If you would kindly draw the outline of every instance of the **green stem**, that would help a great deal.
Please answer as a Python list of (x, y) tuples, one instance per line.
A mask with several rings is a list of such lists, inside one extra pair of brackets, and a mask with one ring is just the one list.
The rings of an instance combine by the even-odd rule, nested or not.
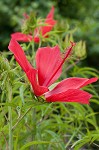
[(70, 143), (73, 139), (75, 136), (75, 134), (76, 136), (78, 132), (82, 125), (81, 123), (80, 125), (77, 129), (76, 132), (75, 130), (73, 134), (65, 146), (66, 149), (68, 147)]
[[(12, 111), (11, 106), (8, 106), (8, 110), (9, 124), (9, 150), (13, 150), (13, 139), (12, 126)], [(9, 103), (11, 103), (12, 97), (12, 89), (9, 83), (9, 80), (8, 83), (8, 87), (7, 85), (8, 93), (8, 99)]]
[[(42, 103), (40, 103), (40, 104), (38, 103), (38, 105), (31, 106), (30, 108), (27, 109), (27, 111), (19, 119), (12, 128), (13, 131), (16, 127), (26, 115), (32, 108), (37, 106), (38, 107), (38, 105), (42, 105)], [(44, 103), (43, 104), (44, 104)]]
[(13, 150), (13, 140), (12, 127), (12, 115), (11, 106), (8, 107), (9, 115), (9, 150)]
[(31, 106), (19, 119), (16, 123), (12, 128), (13, 131), (16, 127), (24, 117), (32, 108)]

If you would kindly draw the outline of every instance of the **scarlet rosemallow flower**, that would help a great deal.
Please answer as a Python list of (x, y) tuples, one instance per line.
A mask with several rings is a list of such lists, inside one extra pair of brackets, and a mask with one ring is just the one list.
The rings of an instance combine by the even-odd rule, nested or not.
[(52, 47), (43, 47), (38, 49), (36, 53), (36, 69), (32, 67), (32, 66), (28, 61), (26, 57), (24, 52), (18, 42), (13, 39), (11, 39), (11, 40), (8, 47), (10, 51), (14, 54), (16, 60), (19, 64), (26, 74), (32, 86), (34, 94), (37, 96), (39, 96), (43, 95), (45, 98), (47, 102), (77, 102), (87, 104), (89, 103), (89, 99), (90, 99), (92, 95), (80, 89), (81, 88), (87, 85), (96, 81), (97, 81), (97, 78), (90, 78), (92, 79), (74, 77), (68, 78), (58, 83), (56, 87), (50, 91), (49, 88), (60, 76), (62, 72), (62, 66), (64, 62), (67, 58), (71, 52), (73, 47), (76, 44), (72, 43), (71, 42), (71, 46), (69, 47), (64, 55), (64, 58), (60, 57), (62, 56), (60, 50), (58, 46)]
[[(46, 34), (51, 31), (56, 23), (57, 22), (53, 19), (54, 15), (54, 7), (52, 7), (49, 13), (46, 18), (44, 24), (46, 25), (42, 26), (41, 24), (41, 26), (36, 28), (34, 31), (34, 35), (28, 34), (29, 35), (25, 34), (24, 34), (20, 32), (18, 32), (11, 34), (11, 37), (17, 41), (24, 42), (29, 42), (33, 40), (34, 42), (38, 43), (40, 40), (40, 36), (44, 37), (42, 38), (46, 38), (49, 36), (47, 35)], [(25, 14), (26, 19), (28, 17), (30, 17)]]

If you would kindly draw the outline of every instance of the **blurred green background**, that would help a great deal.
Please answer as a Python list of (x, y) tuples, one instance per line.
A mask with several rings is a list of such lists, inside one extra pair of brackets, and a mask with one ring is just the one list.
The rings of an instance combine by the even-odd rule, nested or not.
[(66, 20), (67, 24), (69, 24), (71, 28), (76, 28), (74, 35), (75, 42), (76, 41), (82, 40), (86, 41), (87, 51), (87, 57), (84, 61), (87, 66), (94, 67), (98, 69), (99, 68), (99, 64), (98, 60), (99, 56), (99, 0), (87, 0), (89, 1), (83, 0), (82, 1), (76, 0), (28, 0), (13, 0), (15, 1), (9, 0), (1, 0), (0, 3), (0, 51), (6, 50), (10, 39), (10, 34), (17, 31), (20, 31), (21, 21), (23, 17), (23, 13), (25, 13), (36, 12), (37, 16), (45, 17), (46, 15), (49, 11), (52, 5), (54, 5), (55, 9), (55, 18), (59, 23), (61, 19), (62, 20)]

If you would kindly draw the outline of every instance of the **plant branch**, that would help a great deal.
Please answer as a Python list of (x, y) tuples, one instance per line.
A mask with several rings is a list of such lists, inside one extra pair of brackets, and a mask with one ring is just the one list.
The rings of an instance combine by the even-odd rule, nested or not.
[(25, 116), (32, 108), (31, 106), (19, 119), (12, 128), (13, 131), (16, 127)]

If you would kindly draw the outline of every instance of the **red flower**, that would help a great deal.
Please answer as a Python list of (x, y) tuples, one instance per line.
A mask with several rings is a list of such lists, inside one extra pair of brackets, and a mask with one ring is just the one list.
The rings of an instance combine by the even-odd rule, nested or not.
[(18, 32), (14, 33), (10, 36), (17, 41), (28, 42), (32, 41), (33, 39), (34, 41), (34, 42), (38, 43), (40, 40), (40, 35), (42, 35), (42, 37), (46, 38), (49, 36), (46, 36), (46, 33), (50, 32), (56, 23), (57, 22), (53, 19), (54, 15), (54, 8), (53, 6), (46, 18), (44, 24), (45, 24), (47, 25), (43, 26), (42, 25), (34, 30), (34, 36), (33, 36), (30, 34), (27, 35), (20, 32)]
[(90, 78), (92, 79), (74, 77), (72, 78), (68, 78), (60, 82), (54, 89), (50, 91), (49, 88), (49, 86), (55, 82), (60, 76), (62, 72), (62, 66), (64, 62), (69, 55), (72, 50), (72, 47), (76, 44), (72, 43), (71, 42), (71, 46), (69, 47), (64, 55), (64, 58), (61, 58), (61, 54), (58, 46), (52, 47), (54, 48), (48, 47), (43, 47), (38, 49), (36, 53), (36, 64), (37, 68), (35, 70), (28, 61), (26, 57), (24, 52), (18, 42), (13, 39), (11, 39), (8, 49), (13, 52), (14, 55), (16, 60), (22, 68), (26, 74), (28, 78), (31, 83), (35, 95), (38, 96), (44, 95), (46, 99), (46, 101), (51, 102), (57, 102), (55, 101), (64, 102), (75, 102), (84, 103), (88, 104), (90, 99), (92, 95), (80, 89), (81, 88), (87, 85), (96, 81), (97, 81), (97, 78)]

